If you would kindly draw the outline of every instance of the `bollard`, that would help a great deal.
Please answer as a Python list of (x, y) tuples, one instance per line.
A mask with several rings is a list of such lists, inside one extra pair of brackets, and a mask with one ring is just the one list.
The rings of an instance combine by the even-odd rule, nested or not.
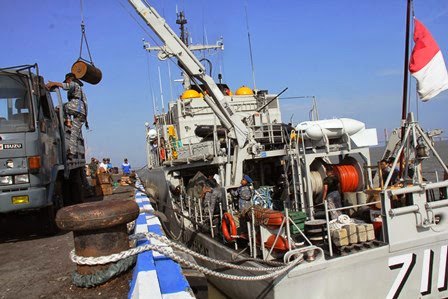
[[(56, 218), (56, 222), (59, 228), (66, 231), (73, 231), (76, 256), (93, 257), (105, 256), (130, 249), (129, 244), (127, 228), (127, 224), (137, 218), (139, 214), (139, 206), (132, 200), (108, 200), (104, 201), (85, 203), (66, 207), (58, 211)], [(86, 265), (77, 265), (77, 272), (82, 275), (89, 275), (108, 268), (110, 264), (92, 266)]]

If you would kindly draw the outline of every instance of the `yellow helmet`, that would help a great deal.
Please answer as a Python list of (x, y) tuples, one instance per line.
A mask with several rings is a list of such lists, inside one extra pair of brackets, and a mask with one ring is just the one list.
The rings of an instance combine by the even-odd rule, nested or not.
[(238, 90), (234, 93), (237, 95), (252, 95), (254, 94), (253, 91), (249, 88), (244, 85), (237, 89)]
[(188, 90), (187, 90), (181, 95), (181, 99), (186, 100), (184, 99), (199, 98), (203, 98), (203, 97), (202, 93), (197, 92), (196, 90), (190, 89)]

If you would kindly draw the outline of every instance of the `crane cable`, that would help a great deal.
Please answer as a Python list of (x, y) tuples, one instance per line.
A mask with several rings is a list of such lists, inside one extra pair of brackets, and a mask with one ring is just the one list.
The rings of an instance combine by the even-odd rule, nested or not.
[[(84, 15), (83, 10), (83, 4), (82, 0), (80, 0), (80, 5), (81, 25), (81, 37), (80, 48), (80, 52), (78, 60), (83, 60), (87, 62), (90, 62), (91, 65), (94, 66), (93, 60), (91, 55), (87, 39), (85, 31)], [(90, 60), (89, 61), (83, 58), (82, 59), (83, 42), (85, 42), (87, 50), (89, 57)]]

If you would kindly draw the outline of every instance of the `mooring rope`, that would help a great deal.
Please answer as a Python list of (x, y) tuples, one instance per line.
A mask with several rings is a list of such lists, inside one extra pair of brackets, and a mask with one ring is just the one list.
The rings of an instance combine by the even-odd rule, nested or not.
[[(265, 280), (282, 274), (288, 271), (303, 261), (303, 254), (298, 254), (295, 260), (287, 264), (277, 267), (252, 267), (236, 265), (232, 263), (217, 260), (203, 255), (193, 251), (183, 246), (155, 233), (149, 232), (132, 235), (129, 238), (134, 240), (144, 238), (148, 239), (152, 238), (165, 243), (164, 245), (158, 244), (146, 244), (118, 253), (107, 256), (97, 257), (87, 257), (77, 256), (72, 249), (70, 256), (72, 261), (78, 264), (85, 265), (94, 265), (112, 263), (146, 251), (153, 250), (162, 254), (183, 265), (208, 275), (230, 280), (251, 281)], [(238, 270), (261, 272), (271, 272), (267, 274), (244, 276), (227, 274), (221, 273), (196, 264), (185, 259), (173, 252), (171, 247), (167, 244), (182, 251), (200, 259), (210, 262), (219, 266), (226, 267)]]

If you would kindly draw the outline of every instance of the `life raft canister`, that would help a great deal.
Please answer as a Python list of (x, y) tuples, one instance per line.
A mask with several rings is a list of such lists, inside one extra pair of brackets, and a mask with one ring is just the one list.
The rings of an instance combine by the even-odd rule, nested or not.
[(184, 100), (195, 98), (203, 98), (203, 94), (196, 91), (197, 90), (190, 89), (185, 91), (184, 92), (181, 96), (181, 99)]
[(244, 86), (242, 86), (236, 90), (235, 94), (238, 95), (252, 95), (255, 93), (250, 88), (243, 85)]
[(272, 234), (267, 240), (264, 244), (267, 249), (271, 249), (273, 246), (273, 249), (279, 251), (284, 252), (288, 250), (289, 250), (289, 244), (287, 240), (282, 236), (278, 236), (277, 240), (276, 241), (274, 245), (275, 238), (276, 240), (276, 235)]
[[(237, 234), (236, 224), (235, 223), (232, 215), (228, 212), (224, 213), (221, 225), (222, 232), (226, 241), (229, 243), (234, 242), (235, 240), (234, 236)], [(227, 223), (228, 220), (230, 227), (230, 232), (229, 234), (229, 229)]]
[(255, 208), (254, 209), (254, 216), (256, 220), (256, 222), (267, 226), (276, 227), (281, 226), (282, 223), (285, 217), (282, 212), (272, 210), (267, 208), (257, 207)]

